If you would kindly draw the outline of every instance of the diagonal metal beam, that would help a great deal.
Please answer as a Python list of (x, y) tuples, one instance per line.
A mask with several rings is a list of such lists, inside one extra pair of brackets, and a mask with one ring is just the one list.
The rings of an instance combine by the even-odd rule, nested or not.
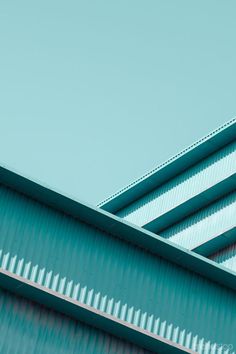
[(179, 354), (184, 353), (195, 354), (195, 352), (171, 341), (142, 329), (141, 328), (91, 307), (78, 301), (72, 299), (47, 288), (2, 269), (0, 269), (0, 286), (16, 294), (36, 302), (49, 308), (57, 311), (87, 324), (105, 331), (115, 336), (126, 340), (140, 346), (145, 349), (149, 350), (156, 353), (169, 354)]

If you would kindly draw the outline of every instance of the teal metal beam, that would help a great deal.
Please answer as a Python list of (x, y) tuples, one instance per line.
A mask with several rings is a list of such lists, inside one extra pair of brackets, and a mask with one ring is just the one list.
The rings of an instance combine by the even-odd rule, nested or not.
[(92, 326), (105, 331), (117, 337), (124, 339), (152, 352), (166, 354), (176, 354), (187, 353), (194, 354), (195, 352), (171, 341), (142, 329), (134, 325), (91, 307), (47, 288), (2, 269), (0, 269), (0, 286), (16, 294), (24, 297), (52, 309)]
[[(2, 184), (0, 189), (1, 217), (0, 259), (2, 268), (84, 303), (134, 325), (193, 350), (202, 346), (226, 344), (236, 345), (232, 330), (235, 320), (235, 292), (229, 289), (236, 289), (236, 280), (235, 273), (228, 271), (213, 262), (173, 244), (148, 231), (130, 224), (108, 213), (75, 201), (6, 170), (2, 171)], [(224, 327), (212, 327), (212, 323), (223, 322), (225, 318), (230, 319)], [(222, 285), (227, 285), (228, 289)]]
[(234, 226), (226, 230), (225, 230), (219, 234), (213, 237), (209, 240), (198, 245), (191, 249), (191, 251), (192, 251), (205, 256), (209, 256), (213, 254), (219, 250), (228, 246), (236, 241), (236, 226)]
[(137, 180), (105, 200), (98, 205), (98, 206), (107, 211), (114, 213), (135, 201), (167, 181), (173, 178), (187, 169), (196, 164), (203, 159), (235, 140), (236, 136), (236, 118), (234, 118), (222, 126), (190, 146), (178, 154)]
[(73, 217), (79, 220), (95, 227), (113, 236), (135, 245), (152, 253), (162, 257), (172, 263), (176, 264), (213, 281), (236, 291), (236, 277), (234, 272), (230, 271), (210, 260), (175, 244), (145, 229), (135, 226), (124, 220), (98, 208), (79, 202), (37, 183), (3, 167), (0, 167), (0, 183), (1, 183), (35, 200)]
[(142, 226), (143, 227), (148, 230), (157, 233), (161, 232), (164, 229), (183, 219), (197, 211), (205, 207), (218, 199), (231, 192), (235, 191), (236, 181), (236, 173), (232, 174), (232, 175), (198, 194), (193, 196), (189, 199), (178, 205)]

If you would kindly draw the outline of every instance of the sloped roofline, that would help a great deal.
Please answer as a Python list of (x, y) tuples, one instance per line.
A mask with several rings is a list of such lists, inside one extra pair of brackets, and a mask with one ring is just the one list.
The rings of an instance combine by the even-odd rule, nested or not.
[(236, 117), (235, 117), (193, 144), (147, 173), (127, 186), (117, 192), (97, 205), (104, 210), (114, 213), (130, 204), (152, 190), (200, 161), (229, 143), (236, 139)]
[[(105, 232), (108, 237), (115, 237), (139, 247), (157, 256), (165, 259), (172, 263), (189, 270), (193, 276), (202, 276), (209, 281), (236, 291), (236, 273), (208, 259), (174, 244), (151, 232), (136, 226), (110, 213), (95, 207), (79, 202), (37, 183), (3, 167), (0, 167), (0, 184), (12, 189), (30, 198), (59, 211), (75, 218)], [(128, 340), (132, 336), (132, 341), (140, 345), (145, 341), (145, 347), (151, 349), (158, 348), (158, 351), (164, 353), (175, 353), (184, 352), (181, 347), (169, 341), (163, 340), (161, 337), (153, 336), (131, 325), (126, 325), (106, 315), (100, 313), (96, 313), (87, 307), (82, 307), (81, 304), (63, 296), (42, 287), (5, 270), (0, 269), (0, 280), (1, 286), (15, 293), (52, 308), (68, 315), (74, 315), (76, 310), (79, 320), (92, 325), (96, 316), (97, 327)]]
[(132, 244), (162, 258), (200, 275), (214, 282), (230, 288), (235, 291), (236, 289), (236, 273), (204, 257), (182, 247), (149, 231), (137, 226), (110, 213), (99, 208), (91, 206), (71, 198), (12, 171), (0, 165), (0, 184), (4, 185), (30, 198), (61, 212), (71, 216), (100, 230), (111, 236)]
[(37, 303), (45, 306), (65, 315), (111, 334), (117, 337), (135, 344), (148, 350), (155, 352), (174, 354), (188, 353), (191, 354), (197, 354), (196, 352), (181, 345), (158, 335), (154, 334), (132, 324), (106, 313), (57, 292), (35, 283), (33, 281), (29, 280), (0, 268), (0, 286), (8, 290), (16, 295), (19, 295)]

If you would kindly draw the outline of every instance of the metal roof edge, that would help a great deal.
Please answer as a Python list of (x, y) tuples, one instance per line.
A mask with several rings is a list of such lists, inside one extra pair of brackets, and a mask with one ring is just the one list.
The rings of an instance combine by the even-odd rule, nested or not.
[(218, 234), (204, 242), (202, 242), (197, 245), (193, 248), (190, 250), (207, 257), (208, 257), (221, 250), (227, 247), (236, 241), (236, 224), (232, 225), (232, 226)]
[(176, 223), (177, 223), (201, 209), (213, 203), (227, 194), (235, 190), (236, 182), (236, 173), (232, 173), (234, 174), (229, 175), (224, 179), (219, 181), (208, 187), (199, 193), (192, 196), (189, 199), (185, 200), (162, 214), (143, 224), (141, 226), (146, 229), (153, 232), (158, 233)]
[(148, 350), (165, 354), (177, 354), (186, 353), (195, 354), (195, 352), (169, 340), (122, 320), (98, 310), (78, 301), (35, 283), (29, 280), (2, 269), (0, 269), (0, 286), (9, 291), (45, 306), (53, 309), (68, 316), (104, 331), (117, 337), (133, 343)]
[(201, 160), (234, 140), (236, 136), (236, 118), (232, 118), (232, 119), (213, 131), (191, 145), (144, 175), (98, 204), (99, 207), (110, 212), (114, 213), (133, 202), (152, 190), (159, 185), (165, 182)]
[(204, 257), (175, 244), (174, 243), (159, 236), (150, 231), (146, 230), (97, 207), (93, 207), (68, 197), (44, 186), (15, 173), (3, 167), (0, 167), (0, 183), (5, 185), (21, 194), (25, 195), (43, 204), (60, 211), (90, 225), (99, 229), (112, 236), (123, 240), (139, 247), (151, 253), (166, 259), (170, 262), (178, 265), (199, 274), (208, 279), (232, 289), (236, 291), (236, 273), (223, 267), (212, 261)]

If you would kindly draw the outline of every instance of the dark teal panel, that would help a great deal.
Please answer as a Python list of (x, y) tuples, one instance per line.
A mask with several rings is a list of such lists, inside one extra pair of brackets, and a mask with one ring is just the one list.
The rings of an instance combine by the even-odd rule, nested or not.
[(176, 354), (187, 353), (192, 354), (192, 351), (152, 333), (117, 318), (92, 307), (70, 298), (64, 295), (46, 288), (33, 282), (11, 273), (5, 270), (0, 270), (0, 281), (1, 287), (13, 292), (13, 293), (24, 297), (30, 300), (46, 306), (70, 317), (97, 328), (122, 339), (130, 342), (152, 352), (166, 354)]
[(230, 269), (234, 271), (236, 275), (236, 244), (235, 242), (231, 244), (231, 245), (220, 250), (214, 254), (210, 256), (210, 260), (211, 259), (225, 267)]
[(0, 198), (0, 248), (2, 252), (2, 267), (90, 305), (165, 338), (190, 348), (206, 344), (223, 343), (236, 345), (233, 328), (236, 328), (236, 302), (235, 293), (187, 270), (109, 235), (97, 229), (7, 189), (2, 187)]
[(148, 354), (149, 352), (125, 341), (119, 339), (99, 330), (86, 325), (32, 302), (11, 294), (4, 290), (0, 289), (0, 353), (7, 354), (31, 354), (35, 353), (40, 354), (98, 354)]

